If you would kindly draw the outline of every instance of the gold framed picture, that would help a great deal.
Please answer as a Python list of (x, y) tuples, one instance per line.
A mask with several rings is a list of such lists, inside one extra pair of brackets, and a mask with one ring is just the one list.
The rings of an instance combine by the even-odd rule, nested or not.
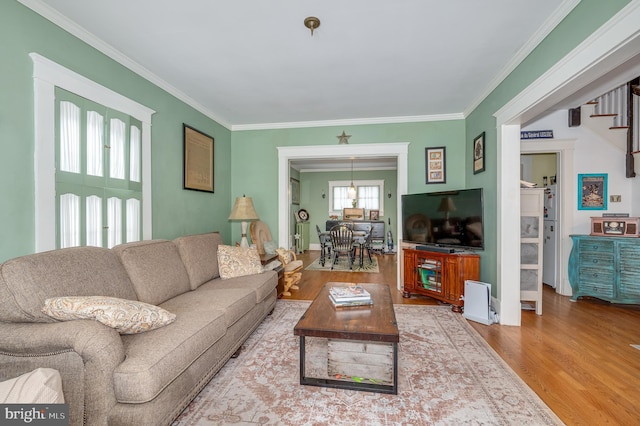
[(433, 148), (425, 148), (426, 179), (426, 184), (439, 183), (446, 183), (446, 173), (445, 169), (446, 163), (446, 147), (437, 147)]
[(214, 193), (214, 138), (203, 133), (183, 123), (183, 141), (184, 167), (183, 188), (185, 189), (208, 192)]

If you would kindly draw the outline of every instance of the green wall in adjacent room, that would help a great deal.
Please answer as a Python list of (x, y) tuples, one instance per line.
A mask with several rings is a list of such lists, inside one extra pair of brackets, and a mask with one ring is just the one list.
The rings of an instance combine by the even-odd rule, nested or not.
[[(86, 44), (14, 0), (0, 2), (0, 118), (0, 261), (35, 251), (34, 119), (33, 65), (28, 53), (35, 52), (71, 70), (156, 111), (152, 118), (152, 173), (153, 237), (170, 239), (181, 235), (216, 230), (221, 231), (226, 241), (230, 240), (230, 225), (227, 218), (231, 208), (230, 177), (231, 171), (231, 132), (170, 94)], [(215, 138), (215, 194), (183, 190), (183, 157), (182, 126), (183, 122)]]

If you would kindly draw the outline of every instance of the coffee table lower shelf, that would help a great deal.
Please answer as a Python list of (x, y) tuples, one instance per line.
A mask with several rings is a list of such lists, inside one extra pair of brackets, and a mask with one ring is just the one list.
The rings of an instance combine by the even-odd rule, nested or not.
[[(310, 377), (306, 376), (306, 361), (305, 363), (306, 351), (305, 336), (300, 336), (300, 384), (305, 385), (327, 387), (352, 390), (373, 392), (391, 394), (397, 394), (398, 390), (397, 382), (398, 360), (398, 346), (395, 342), (386, 344), (391, 348), (391, 369), (390, 374), (391, 384), (375, 383), (365, 378), (360, 381), (355, 381), (348, 379), (339, 379)], [(351, 342), (348, 340), (341, 340), (344, 342)], [(338, 338), (333, 341), (340, 341)]]

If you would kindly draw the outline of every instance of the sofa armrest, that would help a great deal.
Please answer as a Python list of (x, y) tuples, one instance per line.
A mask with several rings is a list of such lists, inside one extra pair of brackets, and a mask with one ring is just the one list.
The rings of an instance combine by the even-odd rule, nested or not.
[(116, 403), (113, 382), (113, 371), (125, 358), (121, 336), (114, 330), (93, 320), (76, 320), (56, 323), (0, 323), (0, 381), (15, 377), (39, 367), (55, 368), (61, 373), (65, 403), (69, 404), (70, 424), (82, 424), (85, 417), (87, 424), (105, 424), (108, 413)]

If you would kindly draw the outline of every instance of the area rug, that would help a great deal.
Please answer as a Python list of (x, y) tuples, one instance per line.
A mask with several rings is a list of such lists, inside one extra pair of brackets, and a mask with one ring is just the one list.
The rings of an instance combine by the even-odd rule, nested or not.
[(346, 272), (356, 272), (379, 273), (379, 268), (376, 257), (372, 257), (372, 262), (369, 262), (368, 258), (364, 259), (362, 268), (359, 265), (359, 261), (357, 258), (353, 265), (353, 269), (350, 269), (348, 261), (346, 257), (342, 258), (339, 258), (333, 270), (331, 268), (332, 263), (331, 259), (325, 259), (325, 266), (321, 266), (319, 257), (304, 269), (308, 270)]
[(448, 306), (394, 305), (400, 331), (398, 395), (391, 395), (299, 385), (299, 338), (293, 335), (293, 327), (308, 306), (309, 302), (278, 300), (274, 313), (266, 319), (245, 343), (239, 357), (230, 360), (176, 420), (174, 426), (199, 425), (457, 425), (562, 425), (561, 421), (488, 345), (460, 314), (453, 313)]

